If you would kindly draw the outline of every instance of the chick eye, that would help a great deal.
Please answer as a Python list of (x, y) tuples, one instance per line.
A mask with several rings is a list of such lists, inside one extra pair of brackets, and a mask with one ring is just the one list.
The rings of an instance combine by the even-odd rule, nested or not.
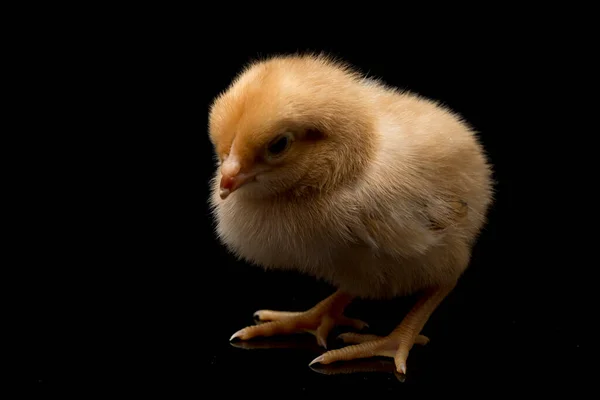
[(267, 148), (267, 152), (269, 156), (274, 157), (278, 156), (284, 153), (289, 147), (292, 141), (292, 137), (290, 133), (286, 133), (281, 135), (276, 138), (271, 142), (269, 144)]

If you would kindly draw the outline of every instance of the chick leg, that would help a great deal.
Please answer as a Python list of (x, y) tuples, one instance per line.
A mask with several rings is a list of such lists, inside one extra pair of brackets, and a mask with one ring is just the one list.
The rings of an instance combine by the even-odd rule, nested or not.
[(342, 291), (338, 291), (319, 303), (308, 311), (300, 312), (292, 312), (265, 310), (259, 310), (254, 315), (260, 321), (269, 321), (257, 325), (244, 328), (233, 334), (230, 340), (236, 339), (247, 340), (256, 337), (266, 337), (270, 336), (305, 332), (309, 332), (315, 335), (319, 344), (326, 348), (327, 337), (334, 326), (350, 326), (356, 329), (362, 329), (368, 325), (362, 321), (343, 316), (344, 309), (352, 301), (352, 297)]
[(318, 363), (327, 364), (340, 361), (379, 356), (394, 358), (397, 371), (406, 375), (406, 362), (410, 350), (414, 344), (427, 344), (428, 338), (419, 334), (433, 312), (454, 287), (452, 286), (436, 288), (425, 292), (399, 325), (387, 337), (380, 337), (371, 335), (344, 334), (340, 336), (344, 341), (358, 343), (344, 348), (329, 351), (314, 359), (310, 364)]

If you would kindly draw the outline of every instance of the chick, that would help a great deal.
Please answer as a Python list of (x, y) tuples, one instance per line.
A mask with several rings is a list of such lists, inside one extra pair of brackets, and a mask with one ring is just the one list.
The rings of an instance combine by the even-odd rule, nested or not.
[(469, 264), (472, 247), (487, 219), (487, 213), (493, 199), (492, 167), (472, 128), (455, 113), (433, 101), (367, 77), (345, 62), (323, 54), (278, 55), (249, 64), (213, 102), (209, 112), (209, 135), (216, 154), (216, 171), (211, 184), (210, 206), (215, 219), (218, 238), (238, 258), (265, 268), (294, 270), (328, 282), (339, 290), (313, 308), (303, 312), (260, 310), (254, 315), (266, 323), (240, 329), (230, 340), (312, 331), (324, 348), (331, 329), (338, 324), (363, 329), (365, 322), (343, 316), (344, 308), (355, 298), (385, 299), (419, 293), (419, 300), (391, 334), (384, 337), (354, 333), (342, 334), (342, 340), (353, 345), (326, 352), (311, 362), (325, 364), (337, 361), (382, 356), (394, 358), (397, 371), (405, 374), (409, 351), (413, 345), (429, 341), (420, 332), (432, 313), (449, 293)]

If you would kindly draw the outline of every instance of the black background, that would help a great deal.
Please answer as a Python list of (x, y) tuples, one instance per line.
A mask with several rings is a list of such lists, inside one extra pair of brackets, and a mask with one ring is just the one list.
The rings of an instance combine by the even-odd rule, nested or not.
[[(124, 385), (134, 393), (162, 388), (202, 396), (215, 389), (222, 395), (354, 394), (395, 396), (416, 387), (422, 391), (458, 389), (479, 392), (481, 396), (503, 389), (553, 390), (563, 385), (576, 392), (582, 382), (583, 318), (580, 281), (581, 256), (567, 250), (574, 238), (554, 235), (559, 222), (544, 210), (568, 210), (548, 185), (550, 181), (563, 194), (570, 179), (555, 179), (556, 161), (548, 154), (549, 137), (559, 129), (557, 120), (542, 126), (550, 114), (548, 78), (555, 82), (572, 76), (548, 68), (550, 60), (569, 57), (569, 51), (557, 50), (553, 29), (530, 34), (512, 29), (481, 31), (487, 22), (451, 39), (448, 31), (400, 30), (366, 36), (359, 26), (348, 26), (327, 37), (318, 21), (304, 22), (292, 37), (278, 28), (259, 35), (253, 28), (224, 23), (212, 28), (192, 22), (187, 25), (160, 19), (145, 20), (138, 16), (135, 24), (117, 17), (87, 26), (90, 20), (48, 25), (27, 35), (29, 46), (19, 49), (18, 68), (24, 74), (22, 100), (37, 111), (23, 117), (22, 170), (29, 178), (20, 183), (28, 194), (16, 199), (26, 209), (15, 244), (22, 247), (20, 262), (33, 282), (34, 330), (29, 330), (38, 388), (79, 389), (81, 394)], [(472, 264), (456, 289), (433, 314), (424, 330), (432, 342), (410, 352), (406, 382), (396, 380), (392, 364), (377, 364), (386, 371), (324, 374), (307, 367), (320, 351), (310, 337), (295, 337), (270, 349), (238, 348), (227, 341), (233, 332), (252, 323), (252, 313), (259, 309), (306, 310), (332, 292), (333, 288), (294, 273), (266, 272), (234, 260), (216, 240), (206, 202), (213, 165), (207, 129), (208, 105), (248, 61), (259, 56), (304, 50), (325, 51), (343, 58), (383, 81), (441, 101), (463, 115), (477, 130), (494, 166), (497, 195), (488, 223), (475, 250)], [(366, 320), (375, 333), (385, 334), (400, 321), (414, 300), (407, 298), (387, 302), (355, 301), (346, 314)], [(559, 273), (566, 262), (570, 272)]]

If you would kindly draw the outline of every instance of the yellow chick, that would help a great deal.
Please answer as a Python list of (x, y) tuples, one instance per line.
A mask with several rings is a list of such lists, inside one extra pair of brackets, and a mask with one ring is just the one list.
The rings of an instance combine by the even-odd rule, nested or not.
[(343, 316), (344, 309), (354, 298), (383, 299), (418, 293), (420, 300), (389, 335), (384, 337), (347, 333), (340, 336), (350, 346), (326, 352), (310, 363), (328, 364), (337, 361), (380, 356), (393, 357), (398, 372), (405, 374), (408, 354), (413, 345), (429, 341), (419, 333), (432, 313), (454, 287), (469, 264), (473, 245), (487, 220), (487, 213), (493, 199), (492, 168), (473, 129), (455, 113), (435, 102), (366, 77), (348, 64), (326, 55), (298, 54), (274, 56), (249, 64), (214, 101), (209, 111), (209, 134), (218, 160), (211, 186), (210, 202), (219, 239), (236, 257), (268, 269), (292, 269), (329, 282), (339, 290), (311, 309), (303, 312), (260, 310), (254, 315), (265, 323), (244, 328), (234, 334), (230, 340), (312, 331), (322, 347), (335, 324), (363, 328), (366, 323)]

